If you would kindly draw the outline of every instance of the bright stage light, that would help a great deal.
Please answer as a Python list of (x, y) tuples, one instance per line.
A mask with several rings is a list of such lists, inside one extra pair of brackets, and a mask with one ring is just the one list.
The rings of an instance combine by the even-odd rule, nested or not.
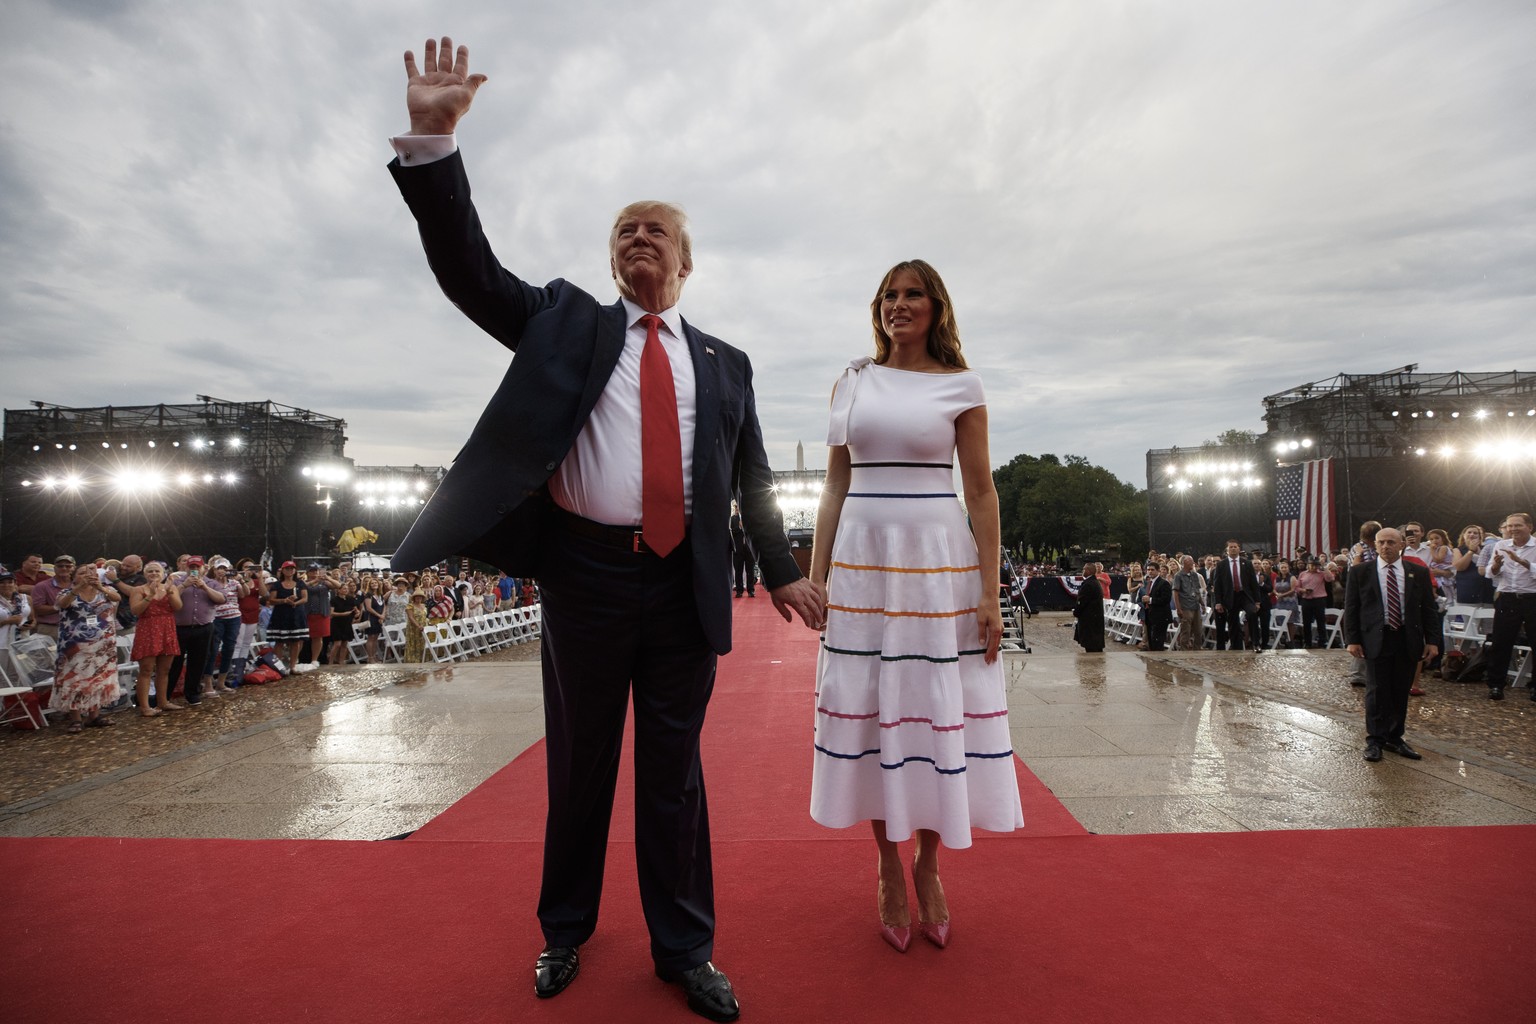
[(194, 449), (201, 449), (204, 447), (205, 443), (202, 438), (194, 438), (191, 443)]
[(1483, 420), (1489, 417), (1489, 413), (1486, 409), (1477, 409), (1474, 414), (1474, 419)]
[(1450, 414), (1452, 418), (1460, 418), (1460, 411), (1454, 411)]
[(1435, 414), (1433, 410), (1429, 410), (1425, 412), (1426, 418), (1434, 418)]
[(1439, 448), (1439, 453), (1443, 456), (1450, 456), (1456, 454), (1456, 450), (1453, 446), (1447, 445)]
[(41, 446), (36, 444), (32, 445), (32, 451), (36, 452), (41, 450)]
[(63, 479), (63, 483), (66, 488), (73, 489), (78, 489), (82, 484), (82, 478), (78, 475), (74, 474), (70, 474)]
[(101, 443), (101, 447), (105, 449), (110, 449), (110, 442), (104, 441)]
[(311, 467), (306, 466), (301, 469), (301, 474), (306, 477), (310, 477), (313, 476), (313, 471)]
[(204, 473), (201, 480), (205, 483), (212, 483), (215, 478), (212, 473)]
[(1400, 410), (1393, 410), (1390, 415), (1394, 418), (1398, 418), (1400, 415)]
[(41, 484), (46, 489), (51, 489), (56, 486), (57, 480), (51, 476), (47, 476), (42, 479)]
[(1312, 438), (1304, 438), (1301, 443), (1303, 448), (1308, 448), (1312, 447), (1314, 443)]
[(21, 482), (21, 486), (26, 487), (31, 487), (33, 482), (29, 479), (23, 479)]
[(156, 447), (157, 441), (151, 440), (147, 442), (147, 446), (152, 449)]
[(1415, 454), (1418, 456), (1423, 456), (1427, 453), (1427, 449), (1420, 447), (1415, 450)]
[(227, 443), (231, 448), (239, 449), (243, 444), (242, 438), (237, 436), (229, 438)]
[(72, 443), (68, 445), (68, 450), (73, 451), (77, 450), (77, 445)]
[(191, 485), (193, 481), (193, 477), (187, 473), (182, 473), (177, 476), (177, 483), (181, 486), (185, 487)]
[(238, 476), (231, 472), (222, 475), (222, 481), (228, 485), (232, 485), (238, 482)]

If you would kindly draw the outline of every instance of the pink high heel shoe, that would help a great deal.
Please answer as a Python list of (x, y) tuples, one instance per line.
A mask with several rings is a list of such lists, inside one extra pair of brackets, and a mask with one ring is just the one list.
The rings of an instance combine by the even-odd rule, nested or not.
[(919, 934), (925, 939), (940, 949), (946, 948), (950, 937), (951, 921), (947, 919), (941, 922), (932, 922), (920, 921), (918, 925)]
[[(894, 925), (886, 923), (881, 912), (880, 923), (880, 933), (883, 940), (898, 952), (904, 953), (908, 950), (911, 940), (911, 925)], [(881, 878), (877, 883), (877, 913), (884, 902), (885, 884)]]

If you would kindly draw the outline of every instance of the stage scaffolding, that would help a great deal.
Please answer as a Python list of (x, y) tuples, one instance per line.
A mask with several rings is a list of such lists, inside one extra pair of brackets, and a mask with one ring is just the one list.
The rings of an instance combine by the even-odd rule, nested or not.
[(1262, 400), (1266, 430), (1253, 448), (1215, 447), (1152, 450), (1147, 453), (1149, 529), (1154, 547), (1218, 551), (1225, 536), (1237, 536), (1247, 548), (1273, 546), (1274, 470), (1282, 465), (1333, 458), (1336, 487), (1334, 529), (1339, 545), (1354, 541), (1361, 523), (1372, 518), (1391, 526), (1413, 521), (1447, 530), (1454, 542), (1462, 527), (1475, 523), (1494, 528), (1511, 511), (1534, 511), (1532, 477), (1526, 469), (1536, 457), (1536, 372), (1424, 373), (1413, 363), (1381, 374), (1339, 374), (1270, 395)]
[(314, 552), (331, 508), (314, 501), (309, 492), (314, 481), (300, 471), (350, 472), (344, 419), (269, 401), (235, 402), (199, 394), (197, 403), (86, 407), (71, 407), (34, 400), (31, 408), (5, 410), (5, 456), (0, 478), (0, 530), (6, 559), (41, 550), (47, 558), (64, 549), (79, 557), (121, 553), (154, 543), (157, 557), (174, 548), (254, 555), (273, 550), (300, 556)]

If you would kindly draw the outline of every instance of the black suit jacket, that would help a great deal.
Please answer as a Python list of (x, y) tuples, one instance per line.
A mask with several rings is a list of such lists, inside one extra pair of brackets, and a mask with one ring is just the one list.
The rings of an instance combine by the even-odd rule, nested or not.
[(1224, 610), (1230, 612), (1234, 605), (1234, 601), (1238, 593), (1246, 594), (1257, 606), (1260, 599), (1260, 591), (1258, 582), (1250, 560), (1245, 555), (1238, 558), (1241, 578), (1235, 588), (1231, 570), (1231, 559), (1222, 555), (1212, 573), (1211, 585), (1213, 593), (1210, 601), (1212, 605), (1221, 604)]
[[(574, 443), (619, 360), (626, 328), (622, 302), (605, 305), (563, 279), (535, 288), (501, 267), (482, 231), (459, 152), (445, 159), (412, 168), (393, 161), (389, 168), (417, 223), (428, 261), (443, 291), (468, 317), (514, 353), (506, 373), (454, 463), (391, 560), (395, 570), (417, 569), (459, 552), (481, 559), (515, 576), (537, 576), (554, 507), (545, 486)], [(696, 429), (692, 465), (693, 507), (689, 537), (700, 620), (711, 647), (722, 655), (730, 649), (729, 512), (732, 495), (739, 494), (745, 525), (760, 556), (762, 576), (770, 590), (801, 577), (783, 531), (755, 406), (750, 362), (743, 352), (684, 323), (696, 379)]]
[[(1341, 626), (1345, 645), (1359, 644), (1368, 658), (1380, 657), (1385, 619), (1385, 605), (1376, 563), (1372, 561), (1351, 567), (1346, 578), (1346, 594)], [(1402, 632), (1411, 660), (1419, 660), (1426, 645), (1443, 647), (1442, 624), (1429, 571), (1425, 566), (1400, 559), (1404, 570), (1403, 617)]]
[(1171, 621), (1172, 615), (1171, 601), (1173, 596), (1171, 583), (1164, 577), (1159, 576), (1146, 589), (1146, 596), (1151, 598), (1151, 603), (1145, 606), (1146, 617), (1149, 621), (1166, 622)]

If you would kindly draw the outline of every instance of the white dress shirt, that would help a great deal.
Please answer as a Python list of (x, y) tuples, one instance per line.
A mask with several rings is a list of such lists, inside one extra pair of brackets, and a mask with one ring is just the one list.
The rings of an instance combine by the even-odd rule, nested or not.
[[(643, 478), (641, 439), (639, 381), (641, 355), (648, 332), (639, 319), (647, 312), (625, 297), (626, 331), (623, 351), (577, 440), (549, 482), (550, 493), (559, 506), (579, 516), (609, 525), (638, 526), (641, 522)], [(664, 321), (658, 333), (672, 370), (678, 410), (685, 518), (691, 517), (693, 489), (691, 475), (697, 416), (694, 367), (677, 306), (656, 314)], [(433, 136), (406, 134), (389, 140), (403, 166), (418, 166), (444, 159), (457, 150), (455, 135)]]
[(1490, 556), (1490, 568), (1494, 556), (1502, 552), (1499, 572), (1490, 575), (1500, 593), (1527, 594), (1536, 593), (1536, 574), (1533, 569), (1521, 565), (1508, 556), (1512, 551), (1536, 567), (1536, 536), (1532, 536), (1524, 546), (1517, 546), (1512, 539), (1500, 539), (1494, 546), (1495, 550)]

